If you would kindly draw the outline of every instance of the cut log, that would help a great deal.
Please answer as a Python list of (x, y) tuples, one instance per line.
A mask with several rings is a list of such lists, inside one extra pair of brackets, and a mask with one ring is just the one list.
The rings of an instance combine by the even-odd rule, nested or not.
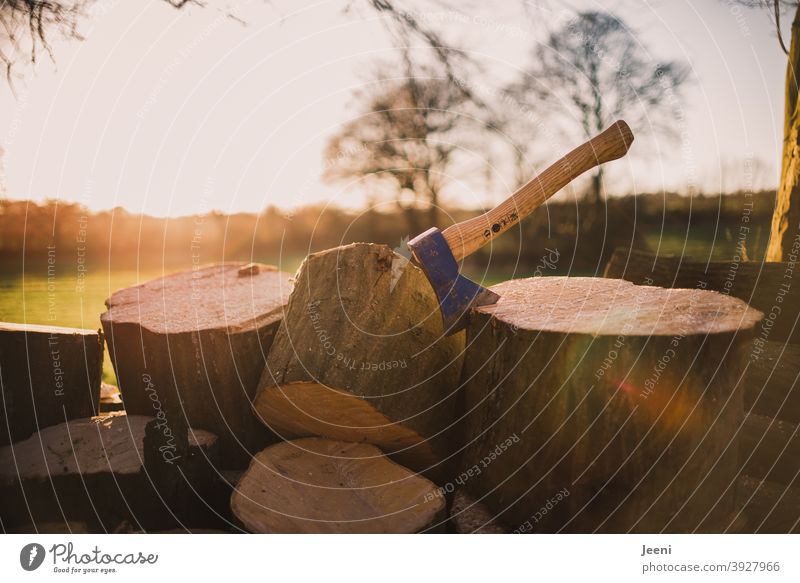
[(800, 532), (800, 488), (764, 481), (744, 475), (737, 483), (738, 491), (738, 504), (747, 522), (743, 532), (750, 533), (786, 534)]
[(166, 497), (163, 492), (155, 490), (149, 476), (143, 470), (145, 425), (153, 418), (115, 413), (105, 416), (71, 421), (44, 429), (25, 440), (0, 448), (0, 521), (4, 528), (28, 524), (81, 522), (89, 525), (94, 532), (109, 532), (126, 520), (139, 529), (168, 528), (181, 525), (202, 526), (204, 521), (215, 521), (208, 503), (216, 487), (216, 467), (219, 462), (218, 441), (213, 434), (200, 430), (190, 430), (189, 460), (183, 466), (184, 483), (175, 496)]
[(101, 383), (100, 394), (100, 401), (99, 405), (100, 413), (107, 413), (124, 410), (124, 408), (118, 387), (105, 383)]
[(800, 478), (800, 434), (796, 425), (764, 416), (751, 414), (746, 416), (740, 432), (740, 456), (743, 467), (743, 473), (755, 478), (787, 485)]
[(466, 488), (483, 501), (513, 530), (530, 523), (532, 532), (641, 532), (714, 530), (728, 520), (735, 506), (732, 482), (738, 468), (736, 433), (743, 420), (741, 376), (752, 330), (762, 315), (739, 300), (703, 290), (668, 290), (611, 279), (547, 277), (508, 281), (491, 288), (502, 296), (496, 305), (474, 309), (469, 327), (464, 370), (464, 437), (470, 443), (462, 460)]
[(744, 381), (745, 389), (745, 410), (751, 410), (757, 414), (776, 418), (796, 424), (800, 422), (800, 345), (769, 341), (761, 342), (756, 339), (751, 350), (749, 362)]
[(103, 348), (102, 332), (90, 330), (25, 324), (0, 323), (0, 436), (0, 445), (5, 445), (28, 437), (40, 429), (72, 419), (92, 416), (97, 414), (102, 370)]
[(605, 277), (624, 279), (640, 285), (651, 285), (673, 288), (704, 288), (742, 299), (754, 308), (764, 313), (765, 317), (755, 331), (755, 345), (769, 341), (800, 343), (800, 284), (793, 283), (796, 265), (794, 261), (785, 263), (772, 263), (753, 261), (738, 261), (716, 262), (694, 261), (687, 257), (657, 256), (647, 252), (624, 249), (616, 249), (605, 269)]
[(456, 534), (504, 534), (508, 532), (504, 526), (495, 520), (493, 514), (486, 505), (477, 500), (464, 490), (457, 490), (454, 495), (449, 515), (452, 528)]
[(454, 454), (453, 431), (464, 333), (443, 337), (438, 302), (422, 270), (383, 245), (353, 244), (309, 256), (302, 266), (284, 318), (271, 349), (255, 403), (256, 410), (266, 424), (284, 438), (320, 436), (338, 440), (371, 443), (394, 455), (397, 461), (438, 481), (445, 481), (450, 456)]
[(184, 435), (187, 426), (208, 430), (219, 436), (225, 468), (245, 467), (253, 454), (275, 439), (252, 415), (252, 401), (265, 360), (291, 288), (289, 275), (265, 265), (224, 264), (176, 274), (116, 292), (106, 302), (108, 309), (101, 317), (126, 410), (129, 414), (156, 415), (164, 419), (171, 433), (159, 442), (158, 432), (153, 432), (154, 448), (162, 448), (171, 437)]
[(233, 513), (249, 531), (259, 533), (415, 533), (435, 528), (444, 521), (444, 500), (435, 495), (436, 487), (433, 483), (390, 460), (376, 446), (314, 438), (305, 438), (272, 446), (257, 454), (230, 499)]

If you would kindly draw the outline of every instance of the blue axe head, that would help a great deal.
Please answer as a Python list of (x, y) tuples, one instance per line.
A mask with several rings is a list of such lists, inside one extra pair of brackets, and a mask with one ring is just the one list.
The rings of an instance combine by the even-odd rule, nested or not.
[(441, 231), (437, 228), (430, 228), (407, 243), (416, 261), (423, 269), (438, 299), (446, 336), (466, 328), (469, 311), (472, 307), (494, 304), (498, 301), (499, 295), (481, 286), (459, 274), (457, 261)]

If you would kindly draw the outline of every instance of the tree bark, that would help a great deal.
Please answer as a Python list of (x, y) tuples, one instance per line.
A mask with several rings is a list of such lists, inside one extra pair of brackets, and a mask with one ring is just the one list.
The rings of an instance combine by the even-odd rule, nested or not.
[(66, 529), (71, 521), (87, 524), (91, 532), (108, 532), (126, 521), (140, 530), (163, 529), (181, 525), (200, 526), (205, 522), (215, 524), (216, 519), (209, 507), (215, 490), (216, 468), (220, 460), (217, 436), (201, 430), (190, 430), (189, 459), (184, 467), (183, 486), (170, 496), (157, 489), (143, 468), (145, 426), (153, 418), (115, 413), (106, 416), (71, 421), (43, 429), (28, 439), (0, 448), (0, 521), (5, 529), (18, 525), (63, 524)]
[(290, 276), (270, 266), (258, 265), (224, 264), (176, 274), (116, 292), (106, 301), (108, 309), (101, 317), (126, 411), (130, 414), (156, 415), (156, 419), (147, 434), (154, 463), (159, 463), (165, 451), (170, 450), (176, 458), (184, 457), (186, 428), (190, 426), (211, 431), (219, 436), (224, 466), (228, 468), (246, 467), (251, 456), (274, 439), (252, 415), (252, 399), (291, 288)]
[(272, 446), (257, 454), (230, 499), (233, 513), (249, 531), (260, 533), (394, 533), (399, 534), (423, 532), (443, 522), (444, 501), (436, 493), (436, 486), (430, 481), (391, 461), (375, 446), (315, 438), (305, 438)]
[(502, 297), (496, 305), (474, 309), (468, 332), (464, 371), (464, 433), (469, 443), (462, 460), (466, 488), (490, 507), (500, 520), (522, 532), (606, 532), (716, 531), (734, 512), (734, 479), (738, 468), (737, 431), (743, 420), (741, 376), (753, 326), (762, 316), (739, 300), (700, 290), (666, 290), (609, 279), (548, 277), (509, 281), (492, 288)]
[(103, 337), (101, 331), (21, 324), (0, 323), (0, 395), (0, 446), (26, 438), (40, 429), (61, 423), (66, 420), (91, 416), (97, 413), (99, 401), (103, 354)]
[(421, 269), (383, 245), (358, 243), (311, 255), (301, 267), (286, 313), (271, 349), (255, 403), (256, 412), (270, 428), (284, 438), (320, 436), (338, 440), (371, 443), (394, 455), (399, 462), (438, 481), (447, 476), (449, 459), (455, 452), (452, 430), (465, 334), (444, 337), (437, 299)]
[(792, 25), (791, 41), (787, 65), (785, 94), (784, 131), (781, 165), (781, 177), (776, 197), (776, 204), (772, 221), (770, 238), (766, 257), (767, 261), (786, 261), (790, 253), (796, 253), (798, 237), (800, 237), (800, 102), (798, 98), (798, 74), (800, 74), (800, 5), (798, 5)]

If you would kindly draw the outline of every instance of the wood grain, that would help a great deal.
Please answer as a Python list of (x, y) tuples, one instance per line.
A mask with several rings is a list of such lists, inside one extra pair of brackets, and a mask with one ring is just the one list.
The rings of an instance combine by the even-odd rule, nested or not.
[(436, 484), (389, 460), (376, 446), (316, 438), (306, 438), (271, 446), (256, 456), (232, 495), (231, 506), (233, 513), (249, 531), (259, 533), (413, 533), (423, 531), (439, 519), (444, 509), (443, 498), (435, 495)]

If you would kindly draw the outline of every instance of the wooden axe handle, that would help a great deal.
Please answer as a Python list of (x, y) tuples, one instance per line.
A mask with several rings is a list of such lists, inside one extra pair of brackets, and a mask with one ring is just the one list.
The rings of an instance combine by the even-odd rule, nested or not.
[(575, 178), (600, 164), (620, 158), (626, 154), (634, 138), (633, 133), (625, 122), (620, 120), (598, 135), (570, 152), (520, 188), (506, 200), (493, 209), (481, 215), (446, 228), (442, 233), (457, 261), (471, 254), (527, 216)]

